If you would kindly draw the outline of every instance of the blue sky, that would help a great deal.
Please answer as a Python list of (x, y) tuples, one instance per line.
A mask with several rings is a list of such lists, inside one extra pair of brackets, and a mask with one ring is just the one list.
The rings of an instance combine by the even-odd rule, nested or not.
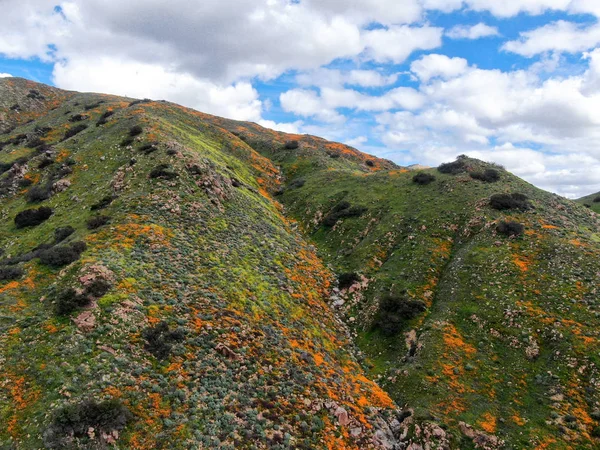
[(416, 163), (435, 165), (464, 153), (500, 163), (537, 186), (574, 198), (600, 190), (600, 3), (596, 0), (318, 0), (143, 1), (89, 0), (6, 0), (0, 40), (0, 74), (19, 76), (65, 88), (171, 100), (210, 113), (254, 122), (285, 131), (314, 134), (345, 143), (404, 165)]

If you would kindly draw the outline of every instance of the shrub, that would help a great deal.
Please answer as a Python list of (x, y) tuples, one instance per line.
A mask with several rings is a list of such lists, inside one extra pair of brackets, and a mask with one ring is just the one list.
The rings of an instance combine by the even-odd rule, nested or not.
[(73, 123), (81, 121), (86, 120), (89, 118), (87, 115), (79, 114), (74, 114), (76, 115), (72, 115), (69, 119), (69, 121)]
[(62, 140), (66, 140), (72, 137), (86, 129), (89, 127), (85, 124), (79, 124), (73, 127), (72, 127), (66, 131)]
[(38, 91), (34, 89), (31, 89), (27, 95), (27, 98), (42, 100), (46, 99), (45, 98), (45, 96), (43, 95)]
[(600, 203), (600, 196), (598, 196), (594, 198), (593, 201), (595, 203)]
[(110, 205), (117, 197), (113, 195), (108, 195), (104, 197), (99, 201), (91, 206), (90, 209), (93, 211), (103, 209)]
[(58, 295), (55, 302), (54, 308), (56, 315), (65, 316), (69, 315), (73, 312), (90, 304), (91, 299), (83, 293), (69, 287)]
[(130, 107), (135, 105), (152, 102), (152, 100), (150, 99), (144, 98), (146, 99), (133, 100), (135, 101), (130, 102), (128, 106)]
[(183, 330), (179, 329), (173, 331), (169, 330), (169, 326), (165, 321), (161, 321), (153, 327), (147, 328), (142, 332), (142, 336), (146, 341), (145, 348), (156, 357), (159, 359), (166, 359), (169, 355), (171, 351), (173, 343), (183, 341), (185, 337)]
[(32, 138), (26, 143), (26, 147), (29, 148), (36, 148), (41, 146), (45, 144), (43, 140), (38, 136), (36, 136)]
[(508, 222), (502, 221), (497, 225), (496, 230), (498, 233), (509, 237), (522, 235), (524, 231), (524, 225), (513, 221)]
[(423, 301), (410, 299), (388, 295), (382, 298), (379, 304), (379, 308), (374, 322), (374, 326), (380, 329), (383, 334), (390, 336), (397, 334), (403, 327), (405, 322), (415, 317), (426, 310), (426, 306)]
[(323, 225), (330, 227), (334, 226), (340, 218), (353, 217), (358, 217), (367, 211), (368, 208), (360, 206), (352, 207), (348, 201), (342, 201), (335, 206), (325, 217), (323, 221)]
[[(43, 434), (43, 440), (45, 447), (50, 449), (71, 448), (73, 438), (79, 439), (84, 448), (108, 448), (111, 444), (104, 442), (104, 436), (112, 435), (116, 431), (121, 431), (132, 418), (132, 414), (120, 401), (113, 399), (100, 402), (88, 400), (78, 404), (64, 406), (53, 414), (50, 425)], [(97, 446), (87, 443), (90, 438), (88, 434), (90, 429), (94, 429), (94, 434), (101, 443)]]
[(121, 141), (120, 146), (125, 147), (129, 146), (130, 145), (134, 142), (134, 140), (133, 138), (128, 136)]
[(96, 299), (102, 297), (110, 290), (112, 286), (110, 282), (103, 278), (97, 278), (84, 288), (84, 290), (78, 290), (71, 288), (69, 288), (61, 292), (57, 297), (55, 303), (55, 314), (62, 316), (66, 316), (79, 309), (87, 306), (91, 303), (92, 299)]
[(158, 150), (157, 144), (155, 143), (144, 143), (139, 149), (139, 151), (141, 151), (147, 155), (157, 150)]
[(366, 165), (370, 167), (374, 167), (374, 162), (371, 160), (367, 160), (365, 163)]
[(288, 187), (293, 189), (296, 188), (300, 188), (304, 186), (306, 181), (302, 178), (298, 178), (296, 179), (291, 181)]
[(500, 180), (500, 173), (495, 169), (488, 168), (483, 172), (472, 172), (469, 174), (471, 178), (490, 183), (496, 182)]
[(40, 161), (38, 165), (38, 169), (43, 169), (53, 164), (54, 164), (55, 161), (51, 158), (45, 157)]
[(31, 188), (27, 191), (26, 198), (27, 202), (32, 203), (40, 202), (46, 200), (50, 198), (52, 194), (52, 188), (50, 183), (43, 185), (38, 185)]
[(171, 170), (171, 166), (167, 164), (161, 164), (152, 169), (149, 175), (150, 178), (158, 178), (170, 180), (178, 177), (179, 175), (175, 172)]
[(0, 174), (1, 174), (11, 169), (13, 165), (13, 163), (6, 163), (0, 162)]
[(140, 135), (143, 131), (142, 127), (140, 125), (136, 125), (132, 127), (131, 127), (129, 131), (129, 135), (130, 137), (134, 137)]
[(296, 140), (291, 140), (286, 142), (284, 148), (290, 150), (298, 149), (299, 147), (299, 142)]
[(105, 102), (104, 100), (100, 100), (92, 104), (86, 105), (84, 106), (84, 110), (87, 111), (91, 110), (96, 108)]
[(19, 267), (0, 267), (0, 281), (16, 280), (17, 279), (21, 277), (24, 273), (23, 269)]
[(106, 111), (101, 115), (99, 119), (96, 123), (96, 126), (98, 126), (106, 124), (108, 121), (107, 119), (113, 115), (115, 113), (112, 111)]
[(60, 227), (55, 229), (54, 232), (54, 241), (55, 243), (59, 243), (63, 241), (75, 232), (74, 228), (70, 226), (66, 226), (64, 227)]
[(331, 152), (332, 153), (328, 153), (328, 156), (331, 158), (335, 159), (340, 158), (340, 154)]
[(33, 226), (36, 226), (40, 224), (50, 218), (53, 213), (52, 209), (48, 207), (41, 207), (37, 209), (30, 209), (22, 211), (16, 215), (14, 221), (17, 228), (21, 228)]
[(87, 220), (86, 224), (88, 229), (90, 230), (94, 230), (99, 228), (109, 223), (110, 219), (110, 217), (109, 216), (101, 215), (96, 215)]
[(78, 241), (69, 245), (61, 246), (55, 246), (43, 251), (39, 254), (40, 262), (45, 265), (58, 268), (70, 264), (79, 259), (80, 256), (86, 248), (86, 243)]
[(359, 275), (355, 272), (347, 272), (339, 275), (338, 280), (338, 284), (340, 289), (346, 289), (353, 285), (356, 282), (360, 280), (360, 279)]
[(490, 199), (490, 206), (495, 209), (499, 210), (503, 210), (516, 209), (525, 210), (530, 208), (530, 204), (528, 203), (528, 199), (526, 195), (518, 193), (511, 194), (497, 194), (493, 195)]
[(436, 177), (428, 173), (420, 172), (413, 176), (413, 177), (412, 181), (417, 184), (421, 185), (425, 185), (429, 184), (434, 181), (435, 181)]
[(448, 163), (443, 163), (436, 169), (441, 173), (454, 175), (466, 171), (466, 166), (465, 161), (461, 160), (462, 159), (457, 159), (456, 161)]

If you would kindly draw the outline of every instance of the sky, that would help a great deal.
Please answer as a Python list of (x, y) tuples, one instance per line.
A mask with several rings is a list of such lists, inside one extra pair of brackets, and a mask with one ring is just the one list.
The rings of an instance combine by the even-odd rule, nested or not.
[(500, 164), (538, 187), (575, 199), (600, 190), (600, 0), (106, 0), (0, 0), (0, 76), (18, 76), (68, 89), (170, 100), (215, 115), (254, 122), (282, 131), (322, 136), (403, 165), (418, 163), (433, 166), (464, 154)]

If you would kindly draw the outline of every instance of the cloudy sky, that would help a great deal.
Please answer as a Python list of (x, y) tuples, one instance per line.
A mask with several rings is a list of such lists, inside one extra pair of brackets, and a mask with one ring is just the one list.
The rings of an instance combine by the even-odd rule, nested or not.
[(404, 165), (415, 163), (437, 165), (462, 153), (500, 163), (537, 186), (574, 198), (600, 190), (600, 0), (62, 0), (0, 0), (0, 76), (21, 76), (65, 88), (171, 100), (209, 113), (256, 122), (280, 130), (314, 134), (345, 143)]

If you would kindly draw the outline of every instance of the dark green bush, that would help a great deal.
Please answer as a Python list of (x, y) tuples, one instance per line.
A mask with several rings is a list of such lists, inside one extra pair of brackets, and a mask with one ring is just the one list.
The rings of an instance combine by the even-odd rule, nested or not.
[(178, 329), (171, 331), (168, 325), (165, 321), (161, 321), (153, 327), (147, 328), (142, 332), (142, 336), (146, 341), (145, 348), (156, 357), (159, 359), (166, 359), (170, 354), (173, 343), (184, 341), (185, 335), (184, 330)]
[(510, 194), (497, 194), (493, 195), (490, 199), (490, 206), (495, 209), (500, 210), (506, 210), (513, 209), (526, 210), (530, 208), (530, 205), (528, 201), (528, 197), (526, 195), (519, 193), (514, 193)]
[(139, 135), (143, 132), (143, 128), (139, 125), (134, 125), (136, 126), (131, 127), (129, 131), (129, 135), (130, 137), (134, 137)]
[(290, 140), (285, 143), (285, 149), (292, 150), (299, 148), (299, 142), (296, 140)]
[(50, 198), (52, 194), (52, 188), (50, 183), (46, 183), (48, 184), (34, 186), (28, 190), (26, 194), (26, 198), (27, 202), (32, 203), (40, 202), (46, 200)]
[(45, 144), (45, 142), (38, 136), (33, 136), (28, 142), (27, 140), (26, 147), (29, 148), (36, 148), (41, 146)]
[(366, 165), (370, 167), (374, 167), (374, 161), (372, 160), (367, 160), (365, 163)]
[(306, 182), (304, 178), (298, 178), (296, 179), (291, 181), (289, 185), (289, 188), (293, 189), (298, 188), (300, 188), (304, 186)]
[(502, 221), (497, 225), (496, 230), (498, 233), (509, 237), (522, 235), (524, 231), (524, 225), (513, 221), (508, 222)]
[[(103, 435), (109, 435), (116, 431), (121, 431), (133, 417), (129, 410), (118, 400), (114, 399), (100, 402), (93, 400), (88, 400), (78, 404), (68, 405), (61, 408), (54, 412), (49, 426), (43, 434), (43, 440), (45, 448), (56, 449), (73, 448), (72, 442), (73, 438), (79, 439), (82, 446), (77, 448), (107, 448), (112, 446), (107, 443), (103, 442)], [(94, 429), (97, 445), (91, 443), (88, 433), (89, 429)]]
[(66, 316), (79, 309), (88, 306), (92, 300), (87, 295), (72, 288), (68, 288), (60, 293), (57, 297), (55, 303), (54, 308), (56, 315), (62, 316)]
[(94, 230), (99, 228), (109, 223), (110, 219), (110, 217), (109, 216), (101, 215), (97, 215), (92, 217), (86, 221), (86, 225), (89, 230)]
[(346, 289), (353, 285), (356, 282), (360, 280), (360, 279), (359, 275), (355, 272), (347, 272), (339, 275), (338, 280), (338, 284), (340, 289)]
[(437, 169), (440, 173), (456, 175), (455, 174), (461, 173), (466, 171), (466, 162), (461, 159), (457, 159), (456, 161), (448, 163), (444, 163), (440, 165)]
[(54, 232), (54, 241), (55, 243), (59, 243), (63, 241), (76, 231), (75, 230), (74, 228), (70, 226), (66, 226), (64, 227), (60, 227), (55, 229)]
[(40, 161), (38, 165), (38, 169), (43, 169), (55, 163), (54, 159), (47, 157), (45, 157)]
[(45, 265), (56, 268), (65, 266), (79, 259), (81, 255), (86, 248), (86, 243), (79, 241), (69, 245), (59, 246), (55, 246), (43, 251), (39, 254), (40, 262)]
[(490, 183), (496, 182), (500, 180), (500, 173), (495, 169), (489, 168), (482, 172), (470, 172), (471, 178)]
[(85, 105), (83, 110), (88, 111), (96, 108), (105, 102), (104, 100), (100, 100), (96, 102), (88, 105)]
[(158, 149), (157, 143), (145, 143), (139, 148), (139, 152), (140, 151), (147, 155), (152, 153)]
[(179, 175), (170, 168), (172, 167), (168, 164), (161, 164), (153, 168), (149, 175), (150, 178), (157, 178), (170, 180), (178, 177)]
[(598, 196), (594, 198), (593, 201), (595, 203), (599, 203), (600, 201), (600, 196)]
[(129, 137), (126, 137), (121, 141), (120, 146), (125, 147), (129, 146), (130, 145), (134, 142), (134, 139), (132, 137), (128, 136)]
[(89, 118), (87, 115), (79, 114), (74, 114), (76, 115), (72, 115), (69, 119), (70, 123), (71, 121), (72, 123), (81, 121), (86, 120)]
[(327, 214), (323, 220), (323, 225), (330, 227), (334, 226), (339, 219), (350, 217), (358, 217), (365, 213), (369, 209), (362, 206), (358, 206), (352, 207), (348, 201), (342, 201), (332, 208), (332, 210)]
[(103, 209), (110, 205), (117, 197), (118, 196), (112, 195), (107, 195), (100, 200), (96, 203), (92, 205), (91, 205), (90, 209), (93, 211)]
[(96, 126), (100, 126), (105, 124), (108, 122), (108, 118), (112, 116), (115, 113), (112, 111), (105, 111), (100, 117), (96, 123)]
[(0, 265), (0, 281), (16, 280), (22, 277), (24, 273), (22, 268), (18, 267), (1, 267)]
[(436, 177), (428, 173), (420, 172), (413, 176), (412, 181), (417, 184), (421, 185), (425, 185), (429, 184), (434, 181), (435, 181)]
[(30, 209), (22, 211), (15, 216), (14, 222), (17, 228), (21, 228), (33, 226), (36, 226), (40, 224), (50, 218), (53, 213), (52, 209), (48, 207), (41, 207), (37, 209)]
[(135, 105), (152, 102), (152, 100), (150, 99), (144, 98), (146, 99), (133, 100), (135, 101), (130, 102), (128, 106), (130, 107)]
[(404, 326), (407, 321), (417, 316), (426, 310), (426, 306), (424, 302), (408, 298), (398, 297), (389, 295), (382, 298), (379, 304), (379, 308), (374, 321), (374, 326), (379, 329), (384, 334), (390, 336), (396, 335)]
[(85, 124), (79, 124), (71, 128), (66, 131), (62, 140), (66, 140), (85, 130), (88, 126)]

